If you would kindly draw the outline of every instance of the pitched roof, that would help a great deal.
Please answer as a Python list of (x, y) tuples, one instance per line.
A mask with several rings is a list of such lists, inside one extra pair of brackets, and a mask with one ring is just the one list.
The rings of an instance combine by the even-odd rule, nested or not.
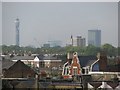
[(46, 56), (45, 57), (44, 55), (43, 60), (56, 60), (57, 58), (57, 57), (50, 55)]
[(40, 59), (38, 60), (42, 60), (44, 56), (42, 55), (37, 55), (36, 57), (37, 57)]
[(28, 77), (26, 76), (30, 74), (33, 75), (37, 73), (31, 68), (23, 63), (22, 61), (18, 60), (15, 64), (10, 67), (6, 72), (6, 77), (13, 77), (17, 78), (20, 77), (18, 78), (24, 77)]
[(98, 60), (89, 60), (87, 64), (86, 65), (86, 66), (90, 66), (91, 65), (96, 61)]
[(10, 60), (4, 60), (0, 61), (0, 62), (2, 65), (2, 69), (7, 69), (12, 66), (15, 62), (14, 62)]
[[(22, 62), (23, 61), (18, 60), (16, 63), (9, 68), (9, 69), (13, 70), (11, 69), (16, 70), (18, 70), (21, 69), (19, 70), (23, 69), (21, 70), (26, 69), (24, 70), (29, 69), (31, 68), (29, 67)], [(15, 68), (16, 67), (18, 68)]]
[(81, 67), (90, 66), (93, 62), (97, 60), (97, 57), (95, 56), (78, 56), (80, 63)]
[(35, 57), (33, 56), (14, 56), (14, 57), (10, 59), (14, 60), (34, 60)]
[(36, 57), (40, 58), (38, 59), (41, 60), (57, 60), (58, 58), (56, 56), (52, 55), (43, 55), (45, 56), (40, 55)]

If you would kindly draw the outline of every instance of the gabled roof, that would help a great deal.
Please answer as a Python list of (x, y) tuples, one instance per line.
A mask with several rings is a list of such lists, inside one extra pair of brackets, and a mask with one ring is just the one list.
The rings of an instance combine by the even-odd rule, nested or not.
[(81, 67), (84, 67), (89, 66), (97, 60), (97, 57), (95, 56), (79, 56), (79, 58), (78, 56)]
[(96, 61), (98, 60), (89, 60), (87, 64), (86, 65), (86, 66), (90, 66)]
[[(26, 67), (26, 66), (23, 62), (22, 63), (19, 59), (15, 64), (10, 67), (9, 69), (13, 69), (14, 67), (14, 70), (19, 69), (25, 69)], [(18, 68), (15, 68), (16, 67)]]
[(18, 60), (15, 64), (14, 62), (14, 66), (13, 64), (8, 70), (16, 70), (14, 71), (19, 70), (33, 70), (31, 68), (22, 62), (23, 61)]
[(42, 60), (44, 56), (42, 55), (37, 55), (36, 57), (40, 60)]
[(20, 77), (18, 78), (24, 77), (28, 77), (26, 76), (30, 74), (33, 75), (37, 73), (31, 68), (23, 63), (23, 62), (19, 60), (7, 70), (5, 76), (6, 74), (6, 77), (13, 78), (17, 78)]

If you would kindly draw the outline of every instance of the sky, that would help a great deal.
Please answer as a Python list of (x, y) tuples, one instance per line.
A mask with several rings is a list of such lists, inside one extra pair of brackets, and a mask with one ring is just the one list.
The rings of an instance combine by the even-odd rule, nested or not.
[[(2, 43), (2, 3), (0, 1), (0, 46)], [(1, 50), (0, 49), (0, 51), (1, 51)]]
[[(118, 45), (120, 48), (120, 28), (119, 30), (120, 26), (119, 24), (118, 27)], [(118, 4), (118, 16), (120, 16), (120, 1)], [(120, 23), (120, 17), (118, 17), (118, 23)]]
[(39, 47), (43, 45), (45, 43), (49, 41), (58, 40), (62, 41), (63, 45), (70, 43), (70, 38), (72, 34), (75, 39), (76, 37), (77, 36), (81, 36), (86, 39), (86, 44), (87, 42), (88, 34), (88, 30), (94, 29), (98, 29), (101, 30), (102, 34), (102, 44), (108, 43), (113, 45), (116, 46), (118, 45), (118, 3), (116, 2), (67, 2), (3, 2), (2, 5), (2, 44), (9, 45), (15, 45), (15, 35), (16, 37), (15, 30), (15, 22), (14, 22), (17, 17), (20, 19), (20, 46), (32, 46)]

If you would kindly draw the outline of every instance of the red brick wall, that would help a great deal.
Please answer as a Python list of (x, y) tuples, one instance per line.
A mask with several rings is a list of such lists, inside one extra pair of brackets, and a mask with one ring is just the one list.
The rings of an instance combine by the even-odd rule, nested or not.
[(70, 73), (72, 76), (73, 72), (73, 67), (77, 67), (77, 74), (79, 75), (81, 71), (80, 70), (80, 65), (77, 61), (77, 57), (75, 57), (77, 56), (73, 57), (73, 63), (71, 65)]
[(102, 71), (106, 71), (107, 69), (107, 55), (104, 53), (100, 53), (100, 55), (99, 60), (100, 58), (99, 63), (99, 70)]

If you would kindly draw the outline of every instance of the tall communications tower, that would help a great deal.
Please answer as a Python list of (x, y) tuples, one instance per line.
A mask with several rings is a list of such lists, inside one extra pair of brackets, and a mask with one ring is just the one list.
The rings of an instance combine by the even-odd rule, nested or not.
[(19, 46), (19, 26), (20, 22), (18, 17), (15, 21), (15, 25), (16, 33), (16, 45)]

